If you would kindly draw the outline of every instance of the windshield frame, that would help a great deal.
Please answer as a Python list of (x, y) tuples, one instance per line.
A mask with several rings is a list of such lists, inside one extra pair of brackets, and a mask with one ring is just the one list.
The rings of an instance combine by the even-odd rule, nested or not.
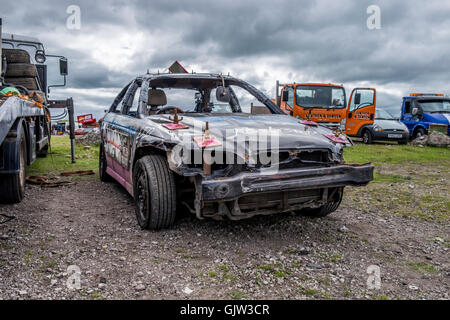
[[(311, 84), (301, 84), (295, 86), (294, 99), (294, 105), (306, 109), (316, 109), (314, 108), (323, 109), (332, 109), (330, 110), (336, 109), (340, 110), (341, 109), (345, 109), (347, 106), (346, 93), (345, 89), (341, 86), (335, 85)], [(331, 94), (333, 89), (337, 89), (342, 90), (343, 96), (343, 102), (341, 106), (335, 106), (331, 105), (327, 106), (321, 105), (303, 105), (298, 103), (297, 100), (297, 90), (302, 89), (302, 87), (305, 91), (305, 87), (308, 88), (330, 88)], [(330, 99), (331, 100), (332, 96)]]

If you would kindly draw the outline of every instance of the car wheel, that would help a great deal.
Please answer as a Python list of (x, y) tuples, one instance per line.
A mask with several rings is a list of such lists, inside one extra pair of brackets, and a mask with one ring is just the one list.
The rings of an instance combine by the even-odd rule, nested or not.
[(107, 167), (107, 163), (105, 155), (103, 143), (100, 144), (99, 157), (99, 172), (100, 180), (103, 182), (109, 182), (113, 181), (113, 179), (106, 171)]
[(397, 142), (399, 143), (397, 144), (402, 145), (407, 145), (408, 141), (409, 140), (401, 140)]
[(426, 135), (426, 133), (425, 129), (421, 128), (417, 128), (415, 132), (414, 138), (416, 139), (425, 135)]
[(369, 130), (365, 130), (363, 133), (363, 134), (362, 138), (364, 143), (367, 144), (371, 144), (372, 142), (372, 135)]
[[(318, 208), (308, 208), (301, 210), (301, 214), (308, 216), (317, 218), (326, 216), (337, 210), (342, 200), (343, 194), (343, 189), (345, 188), (336, 188), (331, 200), (326, 204)], [(333, 192), (332, 189), (328, 192)]]
[(173, 173), (169, 168), (167, 161), (162, 155), (149, 155), (143, 157), (136, 162), (133, 177), (134, 196), (136, 208), (136, 215), (138, 222), (142, 229), (149, 229), (156, 230), (171, 227), (175, 220), (177, 203), (176, 198), (176, 192), (175, 181)]
[(25, 133), (22, 129), (20, 144), (19, 153), (19, 172), (14, 174), (9, 175), (5, 175), (0, 181), (0, 198), (3, 202), (12, 203), (17, 203), (21, 202), (24, 196), (25, 191), (26, 175), (26, 169), (27, 155), (26, 146)]

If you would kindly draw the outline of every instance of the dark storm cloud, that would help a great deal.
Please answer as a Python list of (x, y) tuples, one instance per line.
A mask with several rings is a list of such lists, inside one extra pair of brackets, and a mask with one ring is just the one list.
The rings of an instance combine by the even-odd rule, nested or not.
[[(1, 5), (6, 32), (38, 36), (47, 45), (47, 51), (67, 55), (70, 60), (69, 85), (73, 88), (121, 88), (136, 74), (143, 73), (149, 68), (153, 71), (166, 69), (174, 60), (179, 60), (187, 66), (196, 66), (204, 70), (233, 72), (270, 93), (272, 88), (266, 86), (279, 78), (283, 81), (328, 81), (339, 83), (357, 85), (361, 83), (379, 88), (379, 105), (397, 111), (402, 97), (412, 90), (448, 92), (450, 58), (448, 54), (450, 47), (450, 4), (440, 1), (260, 1), (144, 1), (83, 1), (48, 1), (37, 4), (33, 1), (17, 1), (14, 6)], [(81, 6), (82, 30), (69, 30), (65, 28), (67, 16), (66, 8), (73, 4)], [(368, 5), (377, 4), (381, 10), (381, 30), (369, 30), (366, 25)], [(87, 96), (91, 106), (106, 103), (107, 97), (95, 101)], [(139, 44), (135, 47), (126, 41), (128, 36)], [(109, 54), (116, 50), (123, 50), (125, 56)], [(105, 52), (94, 46), (99, 43), (105, 47)]]

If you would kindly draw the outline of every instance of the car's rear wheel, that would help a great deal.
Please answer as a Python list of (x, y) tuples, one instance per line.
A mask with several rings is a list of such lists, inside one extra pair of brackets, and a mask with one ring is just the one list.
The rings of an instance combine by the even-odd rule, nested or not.
[(318, 218), (319, 217), (324, 217), (332, 213), (337, 210), (342, 200), (343, 194), (343, 189), (345, 188), (334, 188), (336, 189), (331, 189), (328, 191), (332, 193), (329, 202), (322, 206), (317, 208), (311, 208), (303, 209), (300, 213), (304, 215)]
[(175, 181), (173, 173), (169, 168), (167, 161), (162, 155), (148, 155), (143, 157), (136, 162), (133, 177), (134, 196), (136, 208), (136, 215), (138, 222), (142, 229), (151, 229), (156, 230), (171, 227), (175, 220), (177, 203), (176, 198), (176, 192)]
[(372, 142), (372, 135), (369, 130), (364, 130), (362, 138), (364, 143), (367, 144), (371, 144)]

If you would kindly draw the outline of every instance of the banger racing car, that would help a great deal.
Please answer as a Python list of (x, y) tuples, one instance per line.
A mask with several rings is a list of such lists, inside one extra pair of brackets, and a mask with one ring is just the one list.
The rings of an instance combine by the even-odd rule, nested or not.
[(101, 139), (99, 163), (101, 181), (117, 180), (131, 194), (135, 201), (137, 222), (144, 229), (156, 229), (167, 228), (173, 225), (177, 211), (184, 207), (201, 219), (208, 218), (237, 220), (254, 216), (291, 211), (299, 211), (316, 217), (325, 216), (336, 210), (341, 202), (345, 185), (360, 186), (368, 184), (373, 178), (373, 164), (348, 165), (343, 162), (343, 147), (353, 144), (346, 136), (313, 122), (296, 119), (288, 116), (260, 91), (246, 82), (233, 77), (216, 74), (146, 74), (131, 81), (117, 96), (101, 122)]

